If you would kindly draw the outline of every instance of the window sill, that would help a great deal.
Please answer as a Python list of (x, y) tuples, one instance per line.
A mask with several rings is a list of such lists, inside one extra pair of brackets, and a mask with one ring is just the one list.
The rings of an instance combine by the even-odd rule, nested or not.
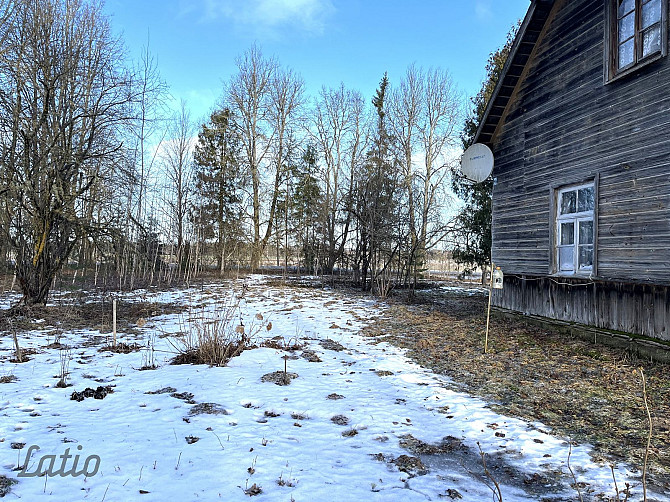
[(607, 75), (604, 83), (607, 84), (613, 83), (629, 75), (634, 73), (651, 64), (661, 59), (665, 56), (664, 52), (659, 52), (654, 55), (648, 57), (634, 65), (627, 68), (611, 76), (612, 71), (610, 70)]
[(594, 279), (595, 277), (591, 272), (593, 271), (587, 271), (590, 273), (574, 273), (562, 272), (558, 272), (551, 274), (551, 277), (560, 278), (564, 278), (587, 279)]

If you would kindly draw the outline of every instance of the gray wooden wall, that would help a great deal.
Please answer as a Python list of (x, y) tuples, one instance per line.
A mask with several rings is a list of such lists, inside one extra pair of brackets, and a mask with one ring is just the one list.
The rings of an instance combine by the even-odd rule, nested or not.
[(670, 285), (670, 61), (667, 57), (615, 82), (604, 84), (605, 5), (603, 0), (558, 1), (532, 56), (493, 141), (492, 148), (495, 154), (493, 219), (494, 261), (507, 272), (543, 275), (553, 272), (552, 236), (554, 229), (551, 201), (553, 189), (596, 179), (598, 197), (596, 231), (596, 274), (599, 279)]
[(493, 300), (496, 305), (503, 308), (560, 320), (576, 322), (609, 330), (638, 334), (670, 342), (670, 288), (665, 286), (642, 284), (631, 284), (613, 281), (602, 281), (592, 282), (569, 279), (556, 280), (549, 277), (531, 277), (505, 276), (503, 290), (494, 290)]
[[(493, 214), (493, 260), (506, 274), (527, 275), (534, 281), (507, 280), (505, 292), (494, 297), (495, 304), (509, 309), (669, 340), (670, 309), (668, 294), (670, 283), (670, 56), (614, 82), (604, 82), (605, 4), (603, 0), (558, 0), (550, 16), (491, 144), (495, 156)], [(589, 286), (559, 286), (552, 277), (554, 218), (552, 200), (555, 188), (595, 180), (597, 196), (596, 223), (596, 267)]]

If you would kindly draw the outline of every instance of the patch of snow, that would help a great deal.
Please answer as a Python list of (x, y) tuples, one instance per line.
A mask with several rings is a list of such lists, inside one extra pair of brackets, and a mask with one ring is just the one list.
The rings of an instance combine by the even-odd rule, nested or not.
[[(120, 335), (119, 342), (137, 343), (144, 349), (126, 354), (98, 351), (99, 347), (83, 343), (100, 333), (90, 329), (65, 332), (59, 340), (70, 347), (68, 388), (57, 388), (62, 352), (44, 347), (53, 341), (47, 329), (20, 334), (20, 345), (40, 351), (24, 364), (10, 363), (12, 344), (0, 343), (1, 374), (17, 376), (17, 381), (0, 384), (0, 474), (18, 480), (7, 500), (134, 500), (250, 500), (245, 492), (254, 485), (262, 490), (252, 500), (437, 500), (456, 489), (464, 501), (492, 500), (479, 455), (480, 445), (490, 465), (507, 468), (516, 474), (500, 480), (504, 501), (535, 501), (542, 497), (524, 485), (523, 478), (537, 473), (558, 479), (552, 487), (542, 487), (542, 496), (576, 500), (567, 466), (568, 440), (551, 435), (545, 426), (496, 414), (481, 400), (450, 389), (450, 381), (410, 361), (399, 348), (363, 337), (359, 330), (386, 310), (384, 304), (370, 299), (348, 298), (330, 290), (266, 286), (262, 277), (165, 292), (144, 291), (119, 294), (125, 299), (193, 305), (191, 312), (151, 317), (138, 336)], [(234, 322), (258, 328), (256, 343), (279, 336), (285, 343), (300, 343), (317, 354), (322, 362), (311, 362), (271, 347), (246, 350), (224, 367), (168, 364), (176, 349), (169, 335), (187, 330), (190, 322), (216, 317), (238, 302), (240, 310)], [(43, 455), (79, 454), (81, 463), (90, 455), (100, 456), (100, 468), (93, 477), (19, 477), (15, 467), (22, 463), (31, 444), (41, 447), (28, 462), (28, 472), (34, 471)], [(573, 446), (570, 461), (579, 482), (588, 486), (590, 497), (615, 496), (610, 467), (593, 462), (589, 445)], [(448, 437), (463, 446), (450, 454), (420, 456), (428, 468), (428, 474), (413, 476), (386, 460), (412, 454), (399, 445), (408, 433), (424, 443), (438, 444)], [(641, 500), (640, 474), (621, 464), (614, 470), (620, 487), (627, 481), (634, 487), (630, 502)], [(70, 400), (70, 393), (103, 385), (114, 389), (102, 399)], [(260, 380), (264, 374), (282, 370), (299, 375), (284, 387)], [(153, 343), (157, 369), (140, 371), (148, 356), (147, 344)], [(331, 350), (319, 344), (325, 339), (339, 343), (345, 350)], [(655, 494), (657, 501), (670, 501), (670, 496)], [(11, 444), (26, 443), (22, 450), (12, 449)], [(327, 398), (335, 392), (343, 399)]]

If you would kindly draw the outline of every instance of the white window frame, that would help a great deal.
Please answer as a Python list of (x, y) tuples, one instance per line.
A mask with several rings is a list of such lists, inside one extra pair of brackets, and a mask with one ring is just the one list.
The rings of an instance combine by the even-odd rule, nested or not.
[[(595, 182), (563, 187), (556, 191), (556, 202), (554, 246), (555, 262), (555, 271), (558, 275), (581, 276), (590, 276), (594, 274), (596, 259), (596, 220), (597, 194)], [(579, 189), (592, 188), (594, 197), (593, 208), (589, 210), (577, 212), (578, 206), (578, 197)], [(575, 191), (575, 212), (563, 214), (561, 212), (561, 206), (563, 194)], [(591, 221), (592, 227), (592, 243), (579, 243), (579, 230), (580, 224)], [(592, 247), (592, 256), (591, 265), (581, 265), (580, 260), (580, 247), (588, 247)], [(569, 224), (573, 222), (572, 237), (572, 243), (562, 244), (562, 224)], [(573, 258), (571, 267), (565, 267), (561, 260), (561, 250), (572, 248), (572, 254)]]

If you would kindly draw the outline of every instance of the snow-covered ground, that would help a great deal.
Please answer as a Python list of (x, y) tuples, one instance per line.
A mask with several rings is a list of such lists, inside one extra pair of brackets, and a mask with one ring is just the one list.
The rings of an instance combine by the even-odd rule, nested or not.
[[(410, 362), (399, 348), (364, 337), (358, 332), (367, 322), (384, 313), (384, 305), (368, 299), (346, 297), (334, 291), (264, 285), (262, 276), (250, 280), (161, 293), (135, 292), (124, 297), (193, 305), (191, 313), (150, 317), (137, 334), (119, 334), (119, 341), (153, 347), (157, 370), (139, 370), (150, 361), (149, 348), (123, 355), (99, 351), (103, 339), (97, 331), (69, 331), (59, 340), (70, 347), (69, 388), (56, 388), (63, 352), (46, 346), (55, 340), (48, 329), (19, 334), (21, 347), (38, 349), (29, 362), (14, 364), (12, 337), (0, 338), (0, 378), (13, 381), (0, 384), (0, 475), (17, 480), (6, 500), (244, 500), (271, 501), (446, 500), (493, 501), (492, 482), (486, 478), (478, 447), (479, 442), (505, 501), (578, 500), (567, 463), (569, 448), (566, 438), (553, 437), (543, 425), (494, 414), (483, 401), (453, 390), (448, 380)], [(213, 317), (236, 297), (246, 329), (258, 328), (257, 339), (281, 336), (281, 342), (314, 351), (320, 362), (301, 357), (304, 351), (287, 352), (272, 348), (248, 349), (224, 367), (168, 364), (175, 351), (173, 334), (188, 330), (190, 320)], [(593, 463), (588, 445), (573, 446), (570, 461), (584, 500), (613, 500), (614, 488), (610, 466)], [(17, 477), (30, 447), (34, 445), (25, 473), (36, 472), (42, 456), (57, 455), (57, 470), (68, 447), (70, 455), (78, 455), (80, 472), (88, 456), (98, 455), (99, 467), (94, 475)], [(639, 475), (620, 465), (615, 470), (619, 488), (631, 482), (633, 502), (642, 499)], [(114, 391), (101, 399), (70, 400), (73, 391), (112, 385)], [(287, 387), (260, 380), (263, 375), (285, 368), (298, 375)], [(412, 456), (421, 457), (426, 469), (412, 463)], [(654, 495), (649, 500), (670, 501), (668, 496)], [(90, 472), (97, 461), (91, 456), (88, 466)], [(98, 344), (85, 344), (96, 336)]]

